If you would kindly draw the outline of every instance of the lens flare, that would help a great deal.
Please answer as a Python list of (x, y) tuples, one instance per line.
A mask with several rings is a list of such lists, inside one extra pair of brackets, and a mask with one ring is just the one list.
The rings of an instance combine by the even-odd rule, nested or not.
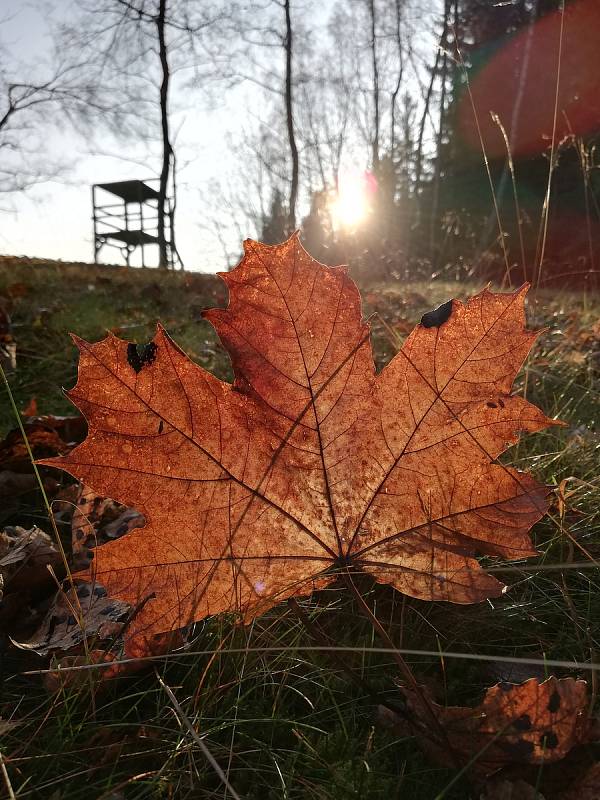
[[(600, 0), (574, 0), (561, 11), (549, 13), (534, 24), (515, 34), (502, 47), (495, 49), (486, 62), (481, 54), (481, 64), (470, 77), (470, 93), (464, 92), (458, 104), (458, 123), (464, 139), (475, 152), (481, 153), (482, 138), (488, 158), (506, 157), (506, 144), (496, 120), (500, 120), (506, 131), (512, 155), (516, 157), (534, 156), (547, 150), (553, 139), (557, 143), (570, 136), (590, 136), (600, 131), (600, 81), (598, 39), (600, 27)], [(559, 70), (557, 56), (562, 53)]]
[(371, 209), (371, 196), (373, 189), (368, 174), (356, 171), (352, 172), (348, 171), (340, 176), (338, 190), (331, 203), (330, 208), (334, 228), (345, 228), (350, 229), (355, 228), (364, 222)]

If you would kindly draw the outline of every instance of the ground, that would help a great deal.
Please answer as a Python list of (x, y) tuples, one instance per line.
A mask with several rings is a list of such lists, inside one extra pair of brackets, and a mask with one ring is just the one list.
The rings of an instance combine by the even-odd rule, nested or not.
[[(335, 645), (352, 648), (344, 655), (304, 649), (316, 643), (297, 616), (285, 603), (243, 629), (228, 619), (211, 619), (199, 626), (190, 649), (158, 660), (143, 672), (99, 687), (90, 673), (76, 684), (49, 695), (40, 675), (24, 673), (48, 667), (47, 661), (17, 652), (4, 641), (2, 654), (1, 751), (17, 798), (229, 798), (202, 752), (187, 731), (158, 677), (173, 690), (186, 716), (229, 777), (236, 792), (246, 800), (301, 800), (478, 798), (467, 776), (436, 766), (409, 737), (378, 723), (377, 699), (345, 674), (348, 666), (382, 698), (398, 701), (396, 664), (389, 654), (375, 652), (380, 643), (343, 588), (333, 588), (301, 604)], [(520, 681), (547, 673), (585, 677), (594, 692), (596, 683), (584, 668), (543, 668), (544, 659), (583, 663), (597, 661), (600, 648), (600, 594), (596, 559), (600, 556), (600, 482), (597, 475), (600, 449), (600, 298), (582, 293), (531, 291), (528, 312), (531, 327), (545, 329), (515, 388), (565, 425), (528, 438), (510, 451), (506, 460), (556, 487), (569, 478), (567, 506), (556, 504), (532, 534), (541, 556), (528, 562), (493, 566), (511, 590), (499, 600), (466, 607), (422, 602), (400, 596), (386, 587), (364, 584), (365, 595), (397, 647), (423, 652), (406, 656), (417, 675), (443, 703), (477, 702), (485, 688), (501, 680)], [(74, 385), (77, 353), (67, 334), (71, 331), (93, 342), (110, 330), (138, 344), (151, 339), (157, 319), (192, 358), (223, 379), (231, 378), (228, 359), (200, 310), (226, 302), (224, 285), (214, 276), (2, 258), (0, 262), (0, 302), (10, 313), (17, 350), (17, 369), (7, 375), (17, 408), (22, 412), (34, 397), (40, 414), (68, 414), (74, 411), (61, 389)], [(362, 286), (366, 317), (370, 315), (378, 367), (383, 365), (419, 316), (450, 297), (463, 297), (482, 289), (477, 284), (423, 283)], [(0, 509), (1, 524), (37, 525), (52, 532), (40, 497), (27, 495), (8, 515)], [(7, 393), (1, 389), (0, 432), (4, 435), (17, 424)], [(441, 651), (470, 657), (440, 657)]]

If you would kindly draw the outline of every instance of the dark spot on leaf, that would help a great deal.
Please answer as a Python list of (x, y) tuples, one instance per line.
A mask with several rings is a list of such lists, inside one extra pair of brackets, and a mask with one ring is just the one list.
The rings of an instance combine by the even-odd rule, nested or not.
[(155, 360), (158, 347), (153, 341), (145, 345), (137, 345), (131, 342), (127, 346), (127, 361), (137, 374), (143, 367), (151, 365)]
[(515, 729), (519, 731), (527, 731), (531, 730), (532, 725), (530, 716), (528, 714), (524, 714), (519, 717), (513, 721), (512, 726)]
[(541, 746), (551, 750), (555, 749), (558, 745), (559, 741), (557, 735), (552, 731), (546, 731), (540, 738), (540, 744)]
[(496, 403), (491, 402), (487, 402), (487, 404), (486, 404), (488, 408), (495, 409), (498, 407)]
[(561, 698), (559, 692), (555, 690), (552, 694), (549, 701), (548, 706), (548, 711), (554, 713), (558, 711), (561, 705)]
[(498, 740), (498, 744), (507, 755), (512, 759), (518, 761), (527, 761), (532, 755), (534, 750), (534, 746), (532, 742), (525, 740), (519, 740), (515, 742)]
[(424, 314), (421, 319), (421, 325), (426, 328), (439, 327), (449, 319), (452, 309), (452, 300), (450, 300), (434, 309)]
[(163, 430), (164, 425), (163, 420), (160, 420), (158, 429), (158, 433), (161, 434)]
[(501, 408), (504, 408), (505, 406), (505, 405), (504, 401), (500, 398), (499, 398), (498, 402)]

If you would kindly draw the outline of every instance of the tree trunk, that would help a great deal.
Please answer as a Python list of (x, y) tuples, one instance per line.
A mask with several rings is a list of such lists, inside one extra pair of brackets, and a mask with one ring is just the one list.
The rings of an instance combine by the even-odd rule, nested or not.
[(440, 184), (442, 168), (444, 136), (446, 117), (446, 100), (448, 69), (448, 35), (450, 24), (451, 0), (445, 0), (444, 17), (442, 39), (442, 49), (443, 53), (441, 75), (441, 89), (439, 107), (439, 125), (436, 140), (436, 154), (432, 188), (432, 203), (430, 225), (430, 244), (431, 258), (435, 264), (437, 256), (436, 250), (437, 238)]
[(288, 233), (292, 233), (296, 227), (296, 208), (298, 188), (299, 166), (298, 150), (295, 139), (293, 115), (292, 80), (292, 31), (290, 9), (290, 0), (285, 0), (284, 7), (285, 11), (286, 33), (284, 43), (286, 58), (285, 87), (285, 98), (287, 129), (292, 162), (292, 173), (289, 199), (288, 220)]
[[(167, 10), (167, 0), (159, 0), (159, 9), (156, 22), (159, 45), (159, 54), (162, 76), (160, 92), (161, 131), (162, 135), (162, 165), (161, 169), (157, 212), (158, 216), (158, 225), (159, 267), (165, 269), (169, 268), (169, 250), (167, 240), (167, 221), (169, 217), (168, 200), (168, 188), (171, 169), (171, 162), (173, 151), (170, 140), (168, 108), (170, 73), (165, 31)], [(171, 234), (175, 219), (170, 218)]]
[(397, 81), (391, 96), (390, 135), (390, 148), (392, 160), (394, 161), (396, 136), (395, 137), (396, 127), (396, 113), (397, 99), (402, 83), (404, 66), (401, 33), (401, 0), (396, 0), (395, 4), (396, 16), (396, 41), (398, 53), (398, 61), (399, 65), (398, 70)]
[(379, 173), (379, 164), (380, 160), (379, 147), (380, 134), (379, 77), (377, 58), (376, 35), (375, 0), (369, 0), (369, 9), (371, 25), (371, 48), (373, 77), (374, 131), (372, 146), (373, 172), (377, 177)]
[(423, 111), (420, 122), (417, 146), (416, 161), (416, 169), (414, 189), (414, 193), (417, 203), (421, 187), (423, 168), (423, 147), (425, 127), (430, 108), (435, 80), (437, 76), (442, 44), (442, 38), (439, 45), (436, 49), (436, 55), (435, 62), (432, 68), (430, 80), (425, 99)]

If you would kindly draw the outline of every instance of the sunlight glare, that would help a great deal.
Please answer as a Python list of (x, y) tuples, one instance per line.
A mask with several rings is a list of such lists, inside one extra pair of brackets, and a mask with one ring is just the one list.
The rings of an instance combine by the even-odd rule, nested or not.
[(363, 172), (345, 172), (340, 178), (338, 191), (331, 204), (332, 221), (335, 228), (353, 228), (362, 223), (369, 213), (370, 209), (368, 176)]

